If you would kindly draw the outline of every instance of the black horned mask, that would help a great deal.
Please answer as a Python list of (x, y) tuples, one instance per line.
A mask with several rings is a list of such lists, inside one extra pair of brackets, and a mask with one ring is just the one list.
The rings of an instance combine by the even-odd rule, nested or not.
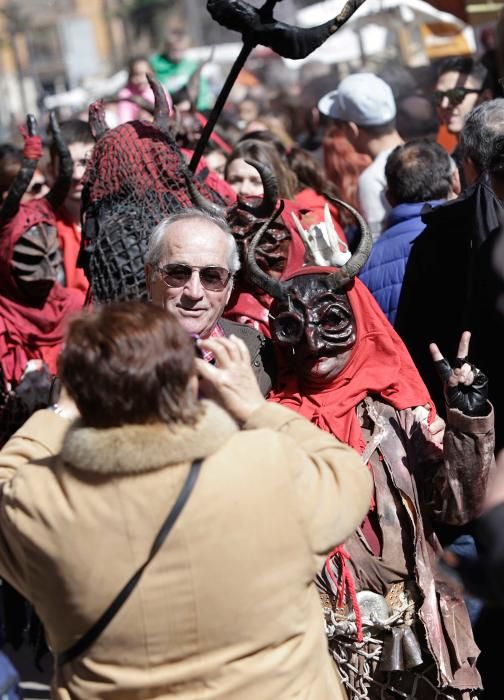
[(59, 156), (59, 172), (53, 187), (45, 197), (22, 204), (22, 198), (28, 187), (41, 154), (41, 145), (35, 118), (28, 114), (25, 133), (25, 147), (21, 167), (16, 176), (0, 209), (0, 246), (2, 254), (1, 269), (1, 292), (11, 295), (22, 289), (24, 297), (30, 300), (44, 299), (55, 282), (64, 280), (64, 274), (56, 227), (55, 212), (63, 203), (70, 188), (73, 164), (69, 150), (63, 140), (56, 117), (51, 113), (50, 122), (50, 131)]
[(217, 206), (205, 199), (189, 179), (188, 187), (193, 204), (201, 210), (226, 220), (236, 241), (242, 266), (240, 272), (241, 282), (248, 283), (247, 266), (249, 246), (255, 235), (267, 223), (267, 229), (263, 231), (261, 239), (256, 247), (256, 260), (261, 268), (279, 278), (287, 262), (292, 233), (281, 218), (271, 219), (271, 215), (275, 209), (278, 199), (278, 187), (275, 175), (269, 167), (257, 161), (249, 159), (245, 161), (259, 172), (263, 186), (264, 194), (262, 198), (245, 198), (238, 196), (236, 203), (226, 208)]
[[(301, 344), (306, 344), (313, 355), (335, 354), (352, 347), (356, 337), (355, 321), (347, 295), (346, 290), (367, 260), (372, 246), (372, 236), (366, 223), (359, 213), (347, 204), (331, 197), (332, 201), (349, 209), (358, 221), (362, 235), (355, 252), (345, 264), (338, 268), (308, 267), (295, 271), (286, 279), (278, 280), (265, 273), (256, 262), (256, 248), (269, 224), (269, 221), (257, 232), (249, 248), (248, 257), (248, 266), (249, 274), (255, 284), (273, 297), (274, 301), (270, 311), (270, 325), (273, 339), (281, 346), (293, 348)], [(278, 215), (281, 210), (279, 206), (271, 218)]]

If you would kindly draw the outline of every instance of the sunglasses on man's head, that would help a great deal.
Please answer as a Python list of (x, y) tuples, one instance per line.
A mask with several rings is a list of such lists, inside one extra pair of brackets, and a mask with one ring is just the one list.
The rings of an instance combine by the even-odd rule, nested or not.
[(179, 288), (185, 285), (190, 279), (194, 270), (198, 271), (201, 284), (205, 289), (212, 291), (222, 291), (228, 283), (232, 275), (230, 271), (224, 268), (218, 266), (192, 267), (188, 265), (179, 263), (174, 263), (163, 266), (157, 269), (163, 281), (167, 286)]
[(445, 97), (446, 97), (451, 105), (455, 106), (461, 103), (465, 98), (467, 94), (475, 93), (480, 94), (482, 93), (482, 89), (474, 89), (462, 87), (456, 87), (445, 91), (434, 91), (433, 96), (433, 101), (436, 105), (440, 105)]

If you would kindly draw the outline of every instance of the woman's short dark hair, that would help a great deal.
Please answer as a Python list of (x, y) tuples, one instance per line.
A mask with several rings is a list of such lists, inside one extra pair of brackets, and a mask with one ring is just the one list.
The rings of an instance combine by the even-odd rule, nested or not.
[(64, 348), (59, 359), (59, 373), (63, 384), (77, 405), (84, 423), (89, 426), (103, 428), (123, 425), (161, 422), (194, 424), (198, 414), (198, 402), (188, 387), (188, 383), (195, 370), (194, 360), (195, 354), (193, 341), (174, 316), (164, 309), (142, 302), (130, 301), (101, 306), (96, 310), (83, 313), (70, 323)]

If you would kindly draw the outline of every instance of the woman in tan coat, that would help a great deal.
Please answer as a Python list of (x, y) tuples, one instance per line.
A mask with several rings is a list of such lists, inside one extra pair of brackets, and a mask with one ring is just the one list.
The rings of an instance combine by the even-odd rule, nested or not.
[[(179, 494), (194, 459), (203, 459), (199, 476), (179, 518), (126, 601), (96, 640), (71, 661), (56, 666), (52, 696), (64, 700), (163, 698), (238, 700), (337, 700), (345, 695), (328, 654), (320, 603), (313, 581), (322, 557), (354, 531), (369, 507), (370, 476), (355, 452), (284, 407), (266, 403), (256, 384), (245, 345), (236, 338), (199, 341), (216, 359), (215, 366), (194, 358), (193, 341), (163, 309), (131, 303), (107, 306), (72, 321), (60, 365), (61, 381), (81, 414), (75, 421), (72, 400), (35, 414), (0, 452), (0, 574), (34, 604), (57, 659), (90, 629), (138, 568), (146, 561), (157, 534)], [(198, 398), (202, 390), (214, 400)]]

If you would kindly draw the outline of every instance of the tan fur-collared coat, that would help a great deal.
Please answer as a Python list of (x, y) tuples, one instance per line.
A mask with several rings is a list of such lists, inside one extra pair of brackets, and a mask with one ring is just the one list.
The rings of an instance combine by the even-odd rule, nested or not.
[(370, 476), (355, 452), (284, 407), (268, 404), (254, 413), (241, 431), (223, 411), (207, 401), (202, 417), (194, 428), (147, 425), (98, 430), (70, 424), (50, 411), (37, 412), (0, 452), (0, 573), (33, 603), (46, 628), (49, 643), (56, 653), (65, 650), (89, 629), (145, 558), (187, 475), (190, 461), (200, 456), (205, 458), (197, 484), (178, 522), (121, 612), (84, 656), (58, 670), (53, 683), (53, 695), (60, 700), (167, 698), (229, 700), (337, 700), (345, 696), (328, 653), (319, 598), (312, 581), (322, 556), (347, 537), (363, 519), (370, 501)]

